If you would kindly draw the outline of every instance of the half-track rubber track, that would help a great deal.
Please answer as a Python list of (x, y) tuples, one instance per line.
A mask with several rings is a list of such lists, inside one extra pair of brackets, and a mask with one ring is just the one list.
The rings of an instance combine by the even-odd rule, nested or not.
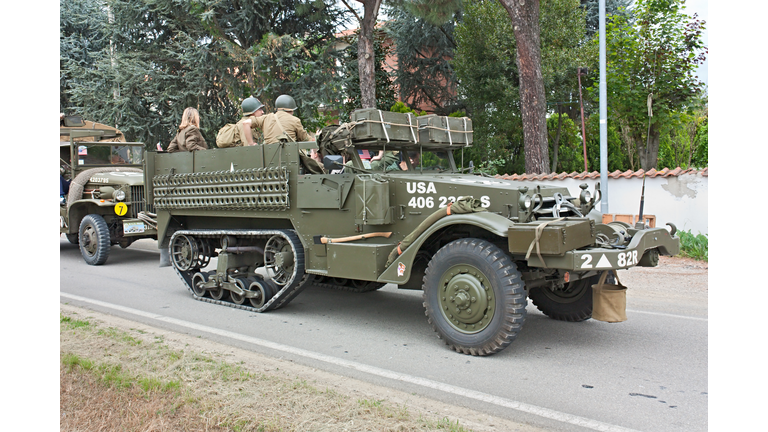
[[(173, 268), (196, 300), (255, 312), (263, 312), (280, 308), (288, 303), (308, 286), (312, 283), (313, 275), (305, 273), (305, 254), (303, 246), (299, 238), (293, 230), (209, 230), (180, 230), (175, 232), (170, 241), (171, 249), (171, 260)], [(239, 304), (223, 298), (219, 300), (207, 297), (211, 294), (206, 291), (202, 296), (194, 291), (193, 282), (195, 275), (202, 275), (207, 279), (216, 276), (217, 270), (202, 272), (201, 269), (207, 265), (211, 257), (215, 254), (211, 246), (201, 247), (189, 269), (180, 269), (173, 255), (173, 246), (180, 235), (195, 239), (200, 244), (205, 245), (212, 241), (217, 241), (224, 236), (233, 236), (239, 239), (260, 239), (265, 240), (276, 239), (290, 246), (293, 257), (292, 273), (285, 275), (287, 279), (282, 284), (269, 283), (270, 289), (274, 291), (261, 307), (254, 307), (246, 302)]]

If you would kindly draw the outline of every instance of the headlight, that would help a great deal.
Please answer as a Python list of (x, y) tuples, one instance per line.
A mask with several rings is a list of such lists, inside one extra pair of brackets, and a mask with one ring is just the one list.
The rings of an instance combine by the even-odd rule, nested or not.
[(521, 195), (519, 201), (519, 206), (520, 210), (527, 210), (531, 208), (532, 204), (532, 199), (530, 196), (526, 195)]
[(124, 201), (126, 197), (126, 194), (124, 190), (117, 190), (114, 195), (115, 200), (120, 201)]
[(587, 205), (590, 203), (591, 199), (591, 195), (589, 191), (587, 190), (588, 186), (585, 182), (579, 186), (582, 189), (580, 193), (579, 199), (582, 206)]

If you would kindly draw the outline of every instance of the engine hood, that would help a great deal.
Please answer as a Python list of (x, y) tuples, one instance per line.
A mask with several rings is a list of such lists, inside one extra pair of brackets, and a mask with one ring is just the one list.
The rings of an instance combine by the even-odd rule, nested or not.
[(143, 173), (139, 172), (113, 171), (109, 172), (105, 172), (93, 174), (88, 181), (88, 186), (109, 185), (120, 185), (139, 186), (143, 185), (144, 181)]

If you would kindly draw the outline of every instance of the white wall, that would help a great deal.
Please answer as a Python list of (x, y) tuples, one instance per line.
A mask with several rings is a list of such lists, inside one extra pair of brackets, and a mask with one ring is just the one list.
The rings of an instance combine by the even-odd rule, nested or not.
[[(646, 178), (644, 206), (643, 214), (656, 216), (656, 227), (664, 227), (666, 222), (672, 222), (679, 230), (690, 231), (694, 234), (708, 234), (708, 178), (698, 173), (664, 177), (659, 176)], [(638, 215), (642, 188), (642, 178), (614, 178), (608, 177), (608, 213)], [(578, 197), (580, 192), (579, 185), (585, 183), (589, 185), (589, 191), (593, 193), (595, 184), (600, 179), (580, 179), (567, 178), (562, 180), (540, 180), (520, 183), (546, 184), (568, 188), (572, 196)], [(601, 211), (600, 202), (589, 216), (594, 217), (593, 213)]]

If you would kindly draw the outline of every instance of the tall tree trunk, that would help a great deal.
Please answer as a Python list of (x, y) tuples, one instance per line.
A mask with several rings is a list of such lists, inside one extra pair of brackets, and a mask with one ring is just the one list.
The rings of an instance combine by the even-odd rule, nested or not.
[(541, 65), (539, 13), (539, 0), (499, 0), (510, 16), (517, 45), (517, 52), (516, 59), (520, 76), (520, 89), (525, 155), (525, 168), (527, 173), (549, 173), (549, 159), (547, 139), (546, 110), (546, 100)]
[(380, 6), (382, 0), (357, 0), (363, 4), (364, 10), (364, 15), (360, 23), (360, 30), (358, 38), (358, 64), (360, 84), (362, 108), (376, 108), (375, 60), (374, 43), (374, 31)]

